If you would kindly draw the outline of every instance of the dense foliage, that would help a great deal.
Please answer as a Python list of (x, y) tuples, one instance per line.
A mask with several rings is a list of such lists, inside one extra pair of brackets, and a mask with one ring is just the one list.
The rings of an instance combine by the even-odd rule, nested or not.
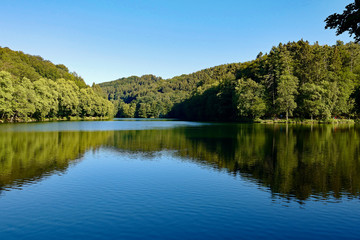
[(108, 101), (98, 94), (99, 90), (95, 88), (94, 90), (85, 84), (82, 78), (75, 73), (70, 73), (68, 69), (63, 65), (55, 65), (48, 61), (43, 60), (41, 57), (28, 55), (21, 52), (13, 51), (7, 48), (0, 48), (0, 121), (22, 121), (31, 119), (42, 120), (46, 118), (92, 117), (102, 117), (112, 115), (113, 109), (113, 105)]
[(291, 42), (273, 47), (269, 53), (264, 55), (260, 53), (255, 60), (249, 62), (229, 64), (218, 66), (187, 75), (183, 75), (166, 80), (150, 75), (139, 77), (124, 78), (111, 82), (99, 84), (101, 88), (106, 92), (108, 99), (115, 102), (118, 117), (173, 117), (191, 120), (207, 120), (226, 121), (249, 120), (259, 118), (286, 118), (290, 116), (302, 118), (328, 119), (333, 117), (344, 118), (357, 117), (360, 112), (359, 84), (360, 76), (360, 45), (352, 42), (345, 44), (339, 41), (333, 46), (314, 44), (302, 40), (297, 42)]
[(69, 72), (68, 68), (62, 64), (56, 65), (47, 60), (44, 60), (43, 57), (26, 54), (20, 51), (14, 51), (8, 48), (0, 48), (0, 70), (6, 71), (12, 74), (12, 75), (21, 79), (25, 77), (33, 82), (41, 78), (51, 79), (54, 80), (62, 78), (75, 82), (76, 85), (81, 88), (86, 87), (84, 80), (75, 72)]
[(231, 78), (242, 65), (237, 63), (235, 64), (228, 64), (206, 69), (191, 74), (178, 76), (167, 80), (151, 75), (145, 75), (141, 77), (134, 76), (126, 78), (122, 78), (111, 82), (107, 82), (99, 84), (106, 94), (109, 100), (113, 101), (117, 109), (116, 117), (140, 117), (147, 118), (168, 116), (174, 105), (174, 104), (183, 102), (193, 96), (195, 90), (201, 90), (204, 85), (205, 89), (212, 84), (218, 84), (220, 80), (226, 76)]

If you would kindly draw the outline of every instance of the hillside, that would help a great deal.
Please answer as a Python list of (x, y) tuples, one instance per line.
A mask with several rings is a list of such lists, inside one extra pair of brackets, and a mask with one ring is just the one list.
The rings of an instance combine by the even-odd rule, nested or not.
[(65, 65), (61, 64), (56, 65), (49, 61), (44, 59), (39, 56), (35, 56), (23, 53), (22, 51), (14, 51), (8, 48), (4, 48), (0, 47), (0, 70), (6, 71), (10, 73), (15, 77), (21, 78), (25, 77), (33, 82), (41, 78), (45, 78), (53, 80), (63, 78), (75, 82), (76, 85), (81, 88), (86, 87), (84, 80), (74, 72), (69, 72), (69, 69)]
[(111, 116), (113, 111), (113, 104), (99, 95), (93, 89), (86, 85), (83, 79), (74, 72), (69, 72), (68, 68), (62, 64), (55, 65), (39, 56), (33, 56), (22, 52), (0, 47), (0, 121), (22, 121), (35, 120), (54, 119), (76, 117), (100, 117)]
[(206, 88), (223, 80), (223, 79), (234, 78), (242, 68), (243, 64), (239, 63), (221, 65), (206, 69), (191, 74), (178, 76), (171, 79), (164, 80), (160, 77), (152, 75), (145, 75), (140, 77), (134, 76), (119, 79), (114, 81), (101, 83), (97, 86), (100, 86), (106, 94), (108, 99), (114, 102), (117, 109), (116, 117), (142, 117), (146, 118), (155, 117), (164, 117), (168, 115), (174, 105), (188, 99), (196, 89)]
[(352, 42), (345, 44), (339, 41), (333, 46), (314, 44), (301, 40), (297, 42), (281, 43), (277, 47), (273, 47), (270, 52), (264, 55), (260, 52), (255, 60), (249, 62), (228, 64), (202, 70), (191, 74), (179, 76), (166, 80), (150, 75), (139, 77), (124, 78), (98, 85), (106, 92), (108, 99), (114, 102), (117, 108), (117, 117), (172, 117), (191, 120), (233, 121), (261, 118), (286, 118), (290, 117), (319, 119), (340, 118), (351, 118), (358, 117), (360, 108), (359, 88), (360, 78), (360, 45)]

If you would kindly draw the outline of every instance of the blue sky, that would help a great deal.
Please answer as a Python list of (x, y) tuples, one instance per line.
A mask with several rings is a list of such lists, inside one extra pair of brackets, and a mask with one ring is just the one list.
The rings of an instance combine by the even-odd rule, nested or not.
[(324, 18), (335, 12), (341, 13), (346, 5), (354, 1), (346, 0), (304, 0), (300, 1), (290, 0), (224, 0), (220, 1), (202, 0), (98, 0), (50, 0), (1, 0), (0, 29), (0, 46), (22, 51), (34, 55), (40, 55), (56, 64), (62, 63), (83, 77), (88, 84), (108, 81), (123, 77), (134, 75), (153, 74), (166, 78), (197, 71), (206, 68), (227, 63), (248, 61), (254, 59), (259, 52), (266, 52), (281, 42), (296, 41), (302, 39), (323, 44), (334, 45), (337, 39), (346, 42), (353, 40), (346, 34), (337, 37), (334, 30), (325, 30)]

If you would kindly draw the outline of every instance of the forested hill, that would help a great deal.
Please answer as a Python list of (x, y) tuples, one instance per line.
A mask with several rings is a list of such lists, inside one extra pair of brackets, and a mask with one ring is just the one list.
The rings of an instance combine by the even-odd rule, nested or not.
[(97, 86), (100, 86), (106, 94), (109, 100), (113, 101), (117, 110), (116, 117), (139, 117), (143, 118), (158, 117), (166, 117), (176, 103), (180, 103), (191, 97), (195, 90), (204, 88), (205, 89), (214, 84), (216, 84), (224, 78), (233, 78), (241, 68), (243, 64), (238, 63), (222, 65), (206, 69), (191, 74), (178, 76), (165, 80), (160, 77), (152, 75), (145, 75), (140, 77), (134, 76), (119, 79), (114, 81), (101, 83)]
[(21, 78), (25, 77), (33, 82), (41, 78), (54, 79), (52, 80), (63, 78), (69, 80), (74, 81), (78, 87), (86, 87), (84, 80), (74, 72), (69, 72), (69, 69), (65, 65), (61, 64), (56, 65), (49, 61), (42, 58), (43, 57), (26, 54), (20, 51), (14, 51), (8, 48), (0, 48), (0, 70), (6, 71), (10, 73), (15, 77)]
[(291, 42), (274, 47), (266, 54), (259, 53), (256, 59), (250, 62), (229, 64), (222, 65), (166, 80), (150, 75), (120, 79), (115, 81), (99, 84), (109, 99), (116, 104), (118, 117), (173, 117), (192, 120), (207, 120), (226, 121), (249, 120), (259, 118), (289, 117), (323, 119), (328, 119), (333, 117), (342, 118), (350, 118), (359, 117), (360, 108), (360, 48), (359, 44), (352, 42), (345, 44), (339, 40), (334, 46), (314, 44), (301, 40), (297, 42)]
[(0, 122), (5, 121), (25, 121), (33, 119), (40, 120), (47, 118), (54, 119), (76, 117), (101, 117), (113, 115), (113, 104), (98, 94), (99, 90), (94, 85), (94, 90), (85, 84), (84, 80), (74, 72), (69, 72), (68, 68), (62, 64), (55, 65), (39, 56), (34, 56), (26, 54), (20, 51), (14, 51), (8, 48), (0, 48)]

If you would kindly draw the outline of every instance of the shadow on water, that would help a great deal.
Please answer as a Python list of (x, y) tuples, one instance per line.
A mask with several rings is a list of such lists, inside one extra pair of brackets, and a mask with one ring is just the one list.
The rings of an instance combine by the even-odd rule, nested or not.
[(167, 150), (183, 159), (212, 167), (220, 170), (224, 170), (233, 175), (240, 175), (243, 179), (256, 182), (261, 186), (269, 188), (274, 195), (295, 200), (305, 200), (311, 197), (316, 197), (322, 199), (348, 197), (358, 197), (360, 192), (360, 130), (353, 126), (339, 126), (329, 125), (307, 126), (268, 125), (254, 124), (250, 125), (242, 124), (214, 124), (202, 126), (180, 127), (165, 129), (110, 131), (86, 132), (0, 132), (0, 190), (20, 187), (24, 184), (36, 182), (47, 176), (64, 171), (87, 151), (101, 148), (110, 148), (120, 152), (137, 153), (144, 153), (147, 157), (156, 156), (155, 152)]

